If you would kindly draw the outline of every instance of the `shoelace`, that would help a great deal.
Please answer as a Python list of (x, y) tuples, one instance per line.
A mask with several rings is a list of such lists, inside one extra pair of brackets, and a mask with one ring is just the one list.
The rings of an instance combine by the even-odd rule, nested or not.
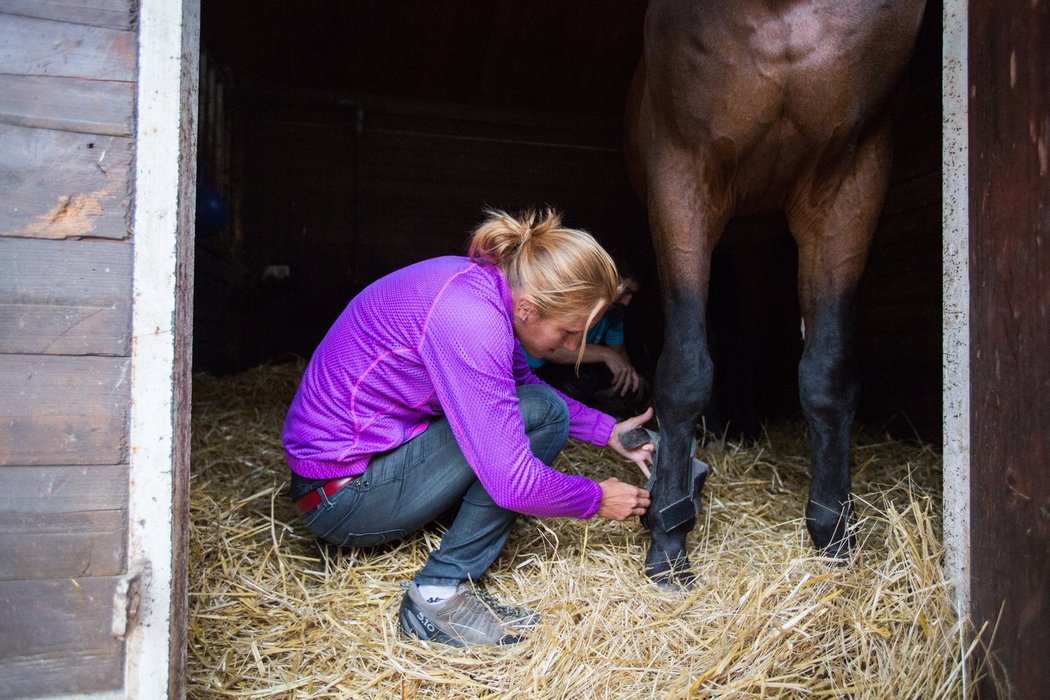
[(499, 601), (489, 593), (470, 583), (470, 589), (476, 597), (502, 619), (525, 619), (535, 614), (531, 611), (504, 604)]

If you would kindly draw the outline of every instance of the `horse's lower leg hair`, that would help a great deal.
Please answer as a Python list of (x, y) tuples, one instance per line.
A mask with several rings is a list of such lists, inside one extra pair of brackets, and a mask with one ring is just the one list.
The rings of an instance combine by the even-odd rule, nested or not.
[(813, 465), (806, 516), (807, 528), (817, 549), (825, 555), (841, 559), (846, 557), (855, 545), (855, 536), (851, 527), (853, 511), (851, 501), (850, 449), (849, 440), (858, 397), (858, 379), (852, 350), (851, 311), (849, 302), (841, 302), (816, 313), (812, 329), (808, 327), (804, 353), (799, 368), (800, 399), (809, 426)]

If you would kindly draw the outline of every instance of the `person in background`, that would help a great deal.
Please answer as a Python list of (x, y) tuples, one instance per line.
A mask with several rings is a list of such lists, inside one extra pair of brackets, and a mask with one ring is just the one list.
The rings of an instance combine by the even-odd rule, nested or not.
[(549, 387), (530, 371), (521, 348), (537, 357), (586, 352), (585, 333), (623, 293), (613, 260), (587, 232), (563, 227), (558, 213), (529, 211), (517, 217), (491, 209), (472, 236), (467, 257), (440, 257), (413, 264), (376, 281), (352, 299), (315, 350), (288, 411), (282, 436), (291, 476), (291, 495), (306, 527), (321, 540), (338, 546), (367, 547), (399, 540), (455, 506), (459, 509), (437, 548), (407, 587), (399, 611), (400, 628), (410, 636), (456, 646), (515, 643), (539, 620), (536, 613), (498, 604), (474, 585), (501, 553), (517, 516), (626, 519), (643, 516), (650, 502), (646, 490), (610, 477), (599, 482), (550, 467), (569, 437), (611, 448), (649, 474), (653, 445), (626, 450), (618, 434), (649, 421), (652, 412), (619, 421)]
[(567, 395), (611, 415), (621, 418), (636, 415), (645, 409), (651, 393), (651, 384), (632, 364), (625, 348), (624, 312), (640, 289), (638, 277), (625, 259), (617, 257), (615, 263), (623, 285), (623, 292), (598, 322), (588, 331), (585, 348), (577, 366), (577, 354), (562, 348), (545, 358), (534, 357), (526, 351), (526, 360), (537, 376)]

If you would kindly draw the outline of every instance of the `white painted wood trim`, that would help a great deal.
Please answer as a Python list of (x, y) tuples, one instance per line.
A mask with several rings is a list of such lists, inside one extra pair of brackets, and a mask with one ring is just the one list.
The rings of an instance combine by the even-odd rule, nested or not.
[(969, 250), (968, 109), (968, 0), (945, 0), (943, 8), (942, 94), (943, 270), (943, 512), (947, 572), (954, 584), (954, 597), (957, 613), (962, 617), (968, 616), (970, 609), (970, 408)]
[(196, 89), (199, 34), (199, 0), (139, 0), (137, 112), (133, 231), (132, 377), (129, 444), (130, 466), (128, 566), (148, 561), (148, 578), (143, 583), (140, 613), (127, 638), (124, 691), (129, 698), (167, 698), (169, 691), (172, 650), (172, 590), (173, 528), (178, 525), (173, 516), (173, 475), (177, 468), (175, 380), (178, 373), (176, 347), (176, 287), (180, 220), (188, 220), (179, 207), (194, 207), (194, 201), (180, 201), (181, 178), (187, 171), (180, 158), (195, 158)]

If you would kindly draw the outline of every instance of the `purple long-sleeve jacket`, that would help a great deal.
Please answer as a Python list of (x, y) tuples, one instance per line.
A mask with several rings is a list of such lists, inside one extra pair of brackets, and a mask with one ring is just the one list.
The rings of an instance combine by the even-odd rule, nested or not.
[[(601, 489), (594, 481), (556, 471), (532, 455), (519, 411), (515, 385), (542, 382), (530, 371), (513, 333), (512, 295), (499, 268), (462, 257), (442, 257), (410, 265), (373, 283), (352, 300), (322, 340), (307, 367), (284, 424), (283, 439), (288, 464), (296, 473), (309, 478), (332, 478), (363, 473), (372, 455), (397, 447), (422, 432), (433, 417), (444, 413), (469, 464), (498, 506), (526, 514), (544, 517), (592, 517), (600, 505)], [(606, 445), (615, 419), (563, 395), (570, 411), (570, 436), (595, 445)]]

